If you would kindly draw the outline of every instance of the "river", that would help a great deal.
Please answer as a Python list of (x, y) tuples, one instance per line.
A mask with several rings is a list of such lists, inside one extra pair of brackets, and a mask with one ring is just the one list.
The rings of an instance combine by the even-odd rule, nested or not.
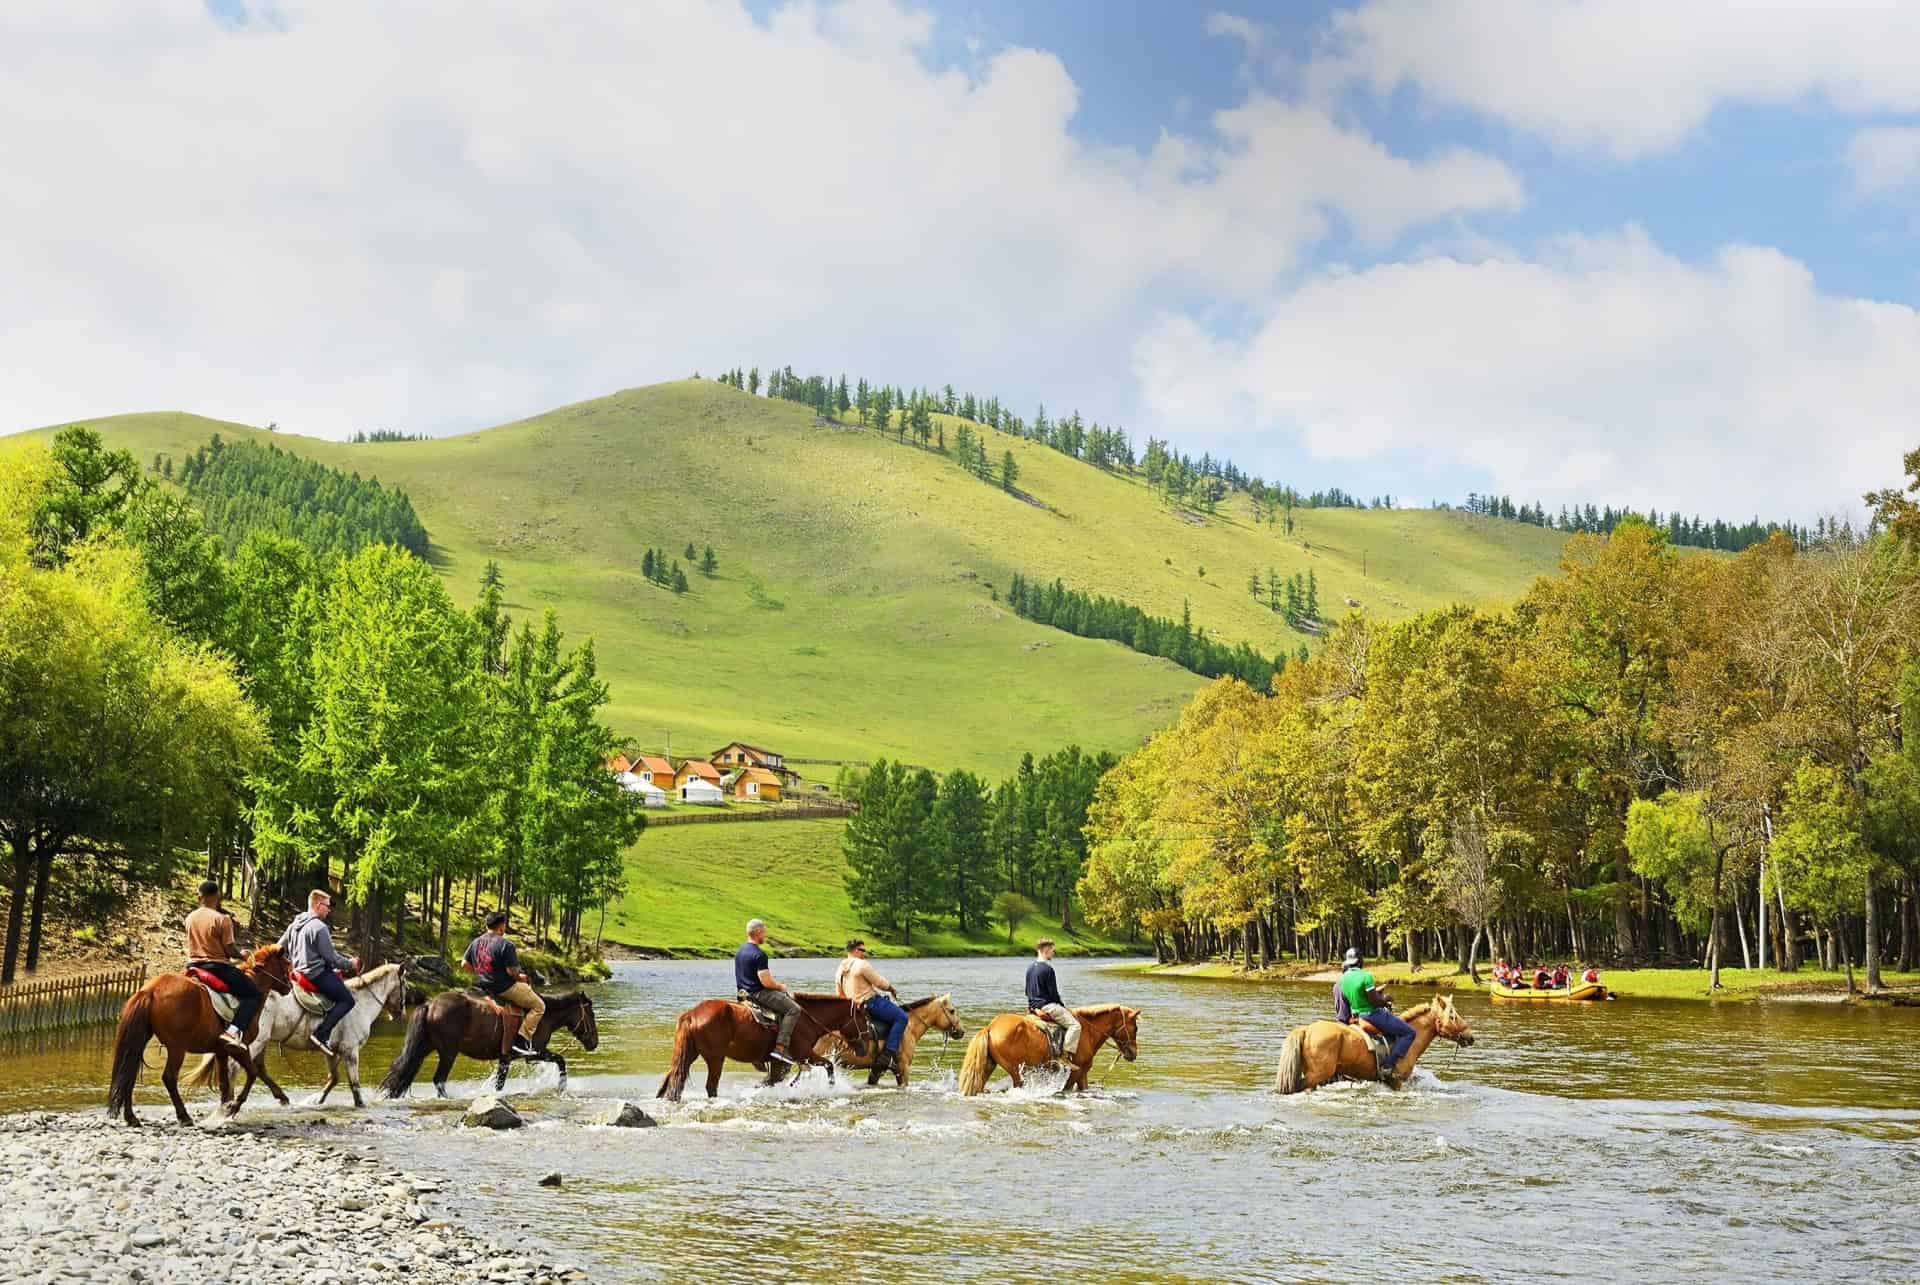
[[(1285, 1029), (1329, 1008), (1327, 986), (1150, 977), (1061, 960), (1061, 986), (1071, 1003), (1122, 1002), (1142, 1008), (1139, 1062), (1097, 1061), (1092, 1095), (1061, 1100), (1044, 1080), (1015, 1093), (999, 1075), (981, 1099), (953, 1093), (960, 1046), (925, 1045), (907, 1093), (812, 1077), (796, 1087), (759, 1091), (748, 1068), (728, 1073), (718, 1102), (654, 1103), (677, 1012), (727, 985), (726, 962), (623, 963), (596, 991), (600, 1050), (572, 1057), (568, 1098), (553, 1093), (551, 1069), (517, 1070), (508, 1087), (531, 1127), (507, 1136), (457, 1128), (457, 1103), (297, 1106), (320, 1145), (360, 1147), (405, 1169), (441, 1177), (494, 1235), (526, 1234), (603, 1280), (796, 1279), (999, 1281), (1022, 1276), (1130, 1281), (1449, 1279), (1912, 1279), (1920, 1274), (1920, 1073), (1910, 1055), (1920, 1012), (1799, 1003), (1712, 1005), (1627, 999), (1595, 1006), (1495, 1006), (1475, 996), (1459, 1001), (1479, 1040), (1470, 1050), (1436, 1045), (1405, 1092), (1346, 1085), (1285, 1099), (1267, 1091)], [(103, 1099), (107, 1048), (102, 1032), (9, 1049), (0, 1111), (93, 1107)], [(970, 1031), (1020, 998), (1021, 960), (879, 961), (906, 996), (950, 989)], [(620, 1131), (574, 1123), (581, 1101), (613, 1097), (639, 1100), (665, 1127)], [(801, 989), (829, 989), (833, 960), (780, 961), (778, 974)], [(318, 1057), (274, 1053), (298, 1105), (318, 1078)], [(397, 1030), (381, 1029), (367, 1053), (368, 1081), (376, 1080), (397, 1047)], [(483, 1068), (463, 1061), (454, 1086), (460, 1098), (477, 1092)], [(258, 1091), (241, 1119), (288, 1116)], [(137, 1100), (153, 1107), (165, 1096), (150, 1072)], [(554, 1169), (565, 1186), (537, 1186)]]

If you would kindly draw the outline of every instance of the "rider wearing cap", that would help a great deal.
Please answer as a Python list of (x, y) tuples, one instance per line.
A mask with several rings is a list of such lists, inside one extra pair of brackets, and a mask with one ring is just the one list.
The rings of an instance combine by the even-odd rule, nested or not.
[(223, 1043), (238, 1049), (245, 1049), (245, 1034), (263, 1005), (264, 995), (248, 976), (229, 961), (245, 958), (245, 953), (235, 943), (232, 917), (221, 908), (220, 886), (210, 879), (199, 885), (199, 905), (184, 920), (189, 968), (197, 968), (218, 978), (238, 1003), (233, 1018), (219, 1037)]
[(503, 908), (492, 913), (485, 921), (486, 931), (471, 942), (463, 957), (461, 968), (474, 974), (477, 988), (505, 1009), (501, 1035), (501, 1059), (505, 1060), (513, 1053), (527, 1058), (537, 1053), (531, 1041), (544, 1015), (545, 1004), (518, 966), (517, 950), (506, 936), (509, 914)]
[(734, 959), (736, 990), (740, 999), (777, 1014), (779, 1018), (778, 1034), (772, 1056), (790, 1064), (794, 1061), (790, 1049), (793, 1032), (802, 1012), (786, 986), (773, 978), (768, 957), (762, 945), (767, 934), (767, 925), (755, 917), (746, 926), (747, 940), (737, 951)]
[(897, 1003), (897, 989), (880, 975), (868, 960), (864, 941), (856, 938), (847, 943), (847, 953), (836, 975), (836, 993), (851, 1000), (856, 1010), (864, 1010), (870, 1021), (883, 1030), (883, 1047), (876, 1052), (869, 1075), (868, 1085), (877, 1085), (882, 1074), (897, 1063), (900, 1046), (908, 1024), (908, 1014)]
[(317, 991), (333, 1003), (310, 1036), (311, 1043), (330, 1058), (335, 1052), (328, 1042), (334, 1029), (351, 1011), (355, 1002), (353, 994), (342, 979), (342, 974), (350, 975), (359, 972), (360, 961), (342, 956), (336, 950), (326, 921), (331, 909), (331, 894), (323, 889), (315, 889), (308, 896), (308, 910), (295, 916), (278, 943), (288, 956), (291, 969), (309, 979)]
[(1382, 1082), (1391, 1082), (1395, 1077), (1394, 1069), (1409, 1049), (1415, 1037), (1413, 1028), (1390, 1011), (1390, 1002), (1372, 974), (1363, 967), (1363, 959), (1357, 948), (1349, 948), (1345, 954), (1343, 971), (1337, 989), (1336, 1014), (1343, 1001), (1349, 1014), (1347, 1020), (1363, 1018), (1392, 1043), (1380, 1075)]

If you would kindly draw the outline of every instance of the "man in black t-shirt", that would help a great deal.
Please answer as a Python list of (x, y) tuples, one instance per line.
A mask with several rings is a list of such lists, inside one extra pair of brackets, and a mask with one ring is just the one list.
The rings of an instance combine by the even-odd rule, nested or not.
[(522, 1029), (537, 1030), (545, 1010), (544, 1002), (528, 983), (518, 966), (517, 950), (505, 935), (509, 917), (505, 909), (493, 913), (486, 921), (487, 931), (473, 940), (463, 958), (462, 967), (474, 974), (477, 988), (503, 1006), (501, 1057), (503, 1061), (513, 1055), (530, 1056), (536, 1053), (529, 1036), (515, 1036)]
[(779, 1015), (779, 1028), (773, 1056), (791, 1064), (790, 1042), (801, 1011), (786, 987), (773, 978), (768, 957), (762, 947), (767, 931), (765, 923), (756, 917), (747, 923), (747, 940), (736, 953), (734, 960), (736, 991), (741, 1000), (750, 1002)]

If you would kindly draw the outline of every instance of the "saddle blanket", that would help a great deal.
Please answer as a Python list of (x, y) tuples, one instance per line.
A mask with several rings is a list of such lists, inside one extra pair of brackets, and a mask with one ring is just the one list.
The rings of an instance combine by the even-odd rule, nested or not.
[(1362, 1018), (1356, 1016), (1349, 1025), (1362, 1036), (1374, 1057), (1377, 1066), (1385, 1066), (1391, 1049), (1390, 1041)]
[(314, 982), (303, 973), (293, 972), (292, 977), (293, 984), (291, 993), (302, 1010), (311, 1016), (322, 1017), (331, 1009), (333, 1002), (322, 993)]
[(224, 1024), (230, 1024), (238, 1009), (238, 999), (224, 988), (215, 974), (196, 968), (188, 968), (185, 974), (205, 991), (218, 1018)]

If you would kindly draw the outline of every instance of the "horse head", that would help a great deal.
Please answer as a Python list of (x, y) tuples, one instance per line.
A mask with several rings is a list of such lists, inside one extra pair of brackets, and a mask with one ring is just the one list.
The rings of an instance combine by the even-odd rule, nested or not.
[(290, 964), (285, 953), (278, 944), (259, 947), (245, 961), (242, 969), (266, 984), (270, 992), (276, 994), (287, 994), (291, 988)]
[(597, 1024), (591, 999), (583, 992), (578, 992), (572, 997), (578, 1001), (574, 1011), (564, 1024), (585, 1050), (592, 1051), (597, 1048), (598, 1040)]
[(1438, 993), (1430, 1006), (1434, 1022), (1434, 1037), (1450, 1040), (1460, 1047), (1471, 1047), (1476, 1040), (1466, 1021), (1460, 1016), (1447, 995)]
[(964, 1039), (966, 1032), (948, 993), (931, 997), (915, 1007), (922, 1011), (929, 1029), (940, 1029), (949, 1041)]
[(1122, 1006), (1118, 1010), (1118, 1018), (1112, 1032), (1112, 1036), (1126, 1061), (1132, 1062), (1137, 1059), (1137, 1025), (1141, 1010)]
[(406, 969), (407, 965), (404, 957), (396, 962), (391, 987), (382, 1000), (381, 1016), (397, 1021), (404, 1017), (407, 991)]

